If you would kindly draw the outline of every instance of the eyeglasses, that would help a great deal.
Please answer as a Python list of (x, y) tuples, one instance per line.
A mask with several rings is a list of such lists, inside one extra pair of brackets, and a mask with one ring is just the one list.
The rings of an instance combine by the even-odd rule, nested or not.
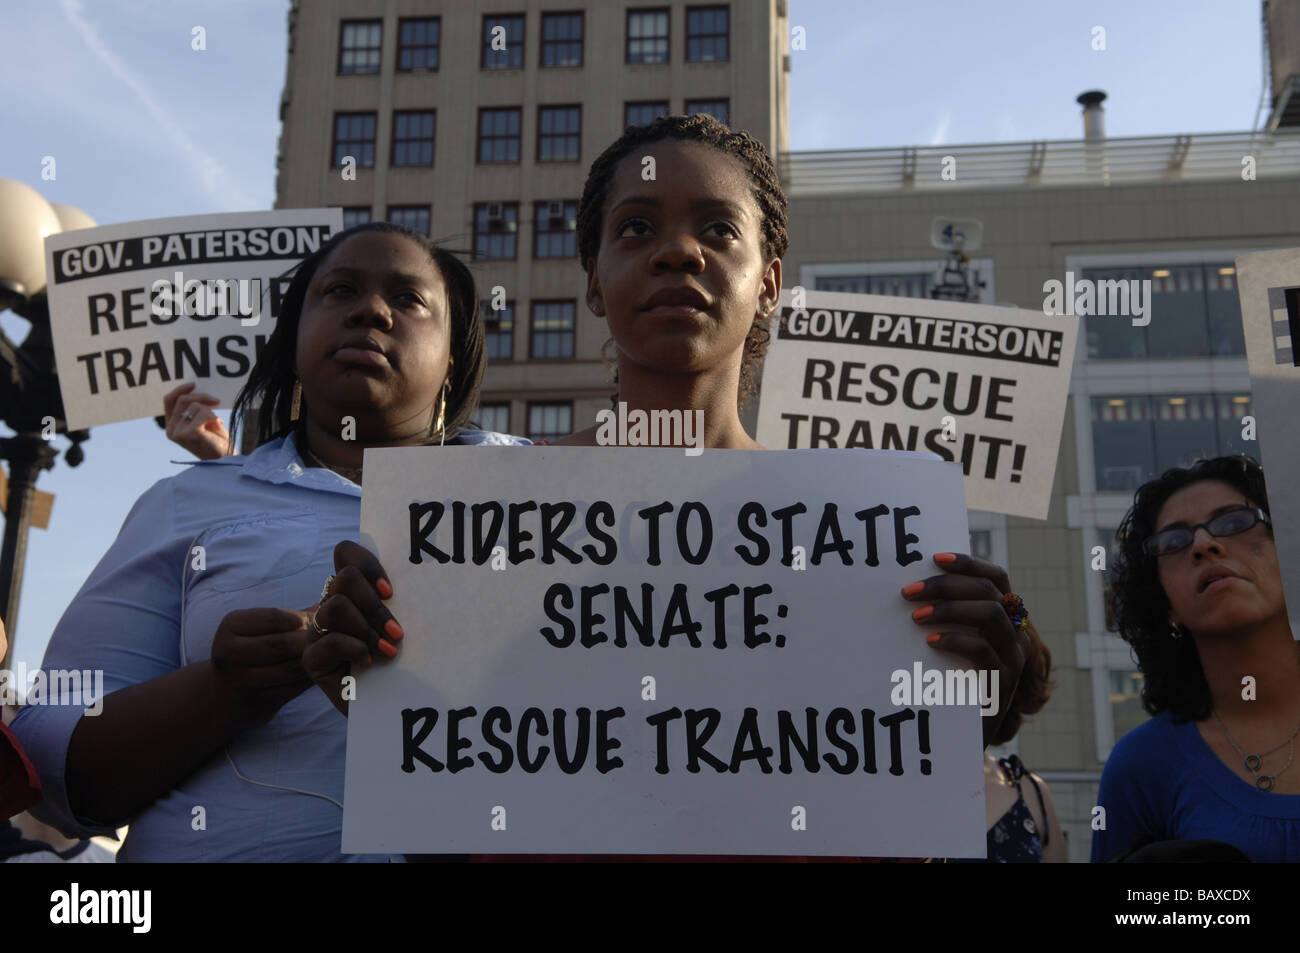
[(1210, 520), (1190, 527), (1173, 527), (1157, 533), (1145, 540), (1143, 547), (1146, 554), (1158, 557), (1180, 552), (1192, 544), (1197, 530), (1203, 527), (1212, 537), (1219, 538), (1241, 534), (1261, 523), (1271, 527), (1271, 520), (1263, 510), (1258, 508), (1239, 508), (1222, 513)]

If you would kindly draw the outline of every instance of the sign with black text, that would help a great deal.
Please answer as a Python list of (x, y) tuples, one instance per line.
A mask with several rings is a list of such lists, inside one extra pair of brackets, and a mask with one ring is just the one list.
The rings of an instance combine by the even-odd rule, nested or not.
[(781, 326), (774, 331), (763, 369), (756, 440), (770, 448), (855, 448), (927, 451), (962, 465), (969, 508), (1041, 519), (1047, 518), (1079, 322), (1022, 309), (885, 296), (806, 292), (796, 309), (788, 291), (782, 293)]
[(341, 208), (281, 210), (180, 217), (118, 224), (54, 234), (45, 239), (49, 306), (55, 355), (68, 427), (73, 430), (160, 414), (164, 395), (181, 381), (197, 381), (198, 388), (230, 406), (273, 329), (292, 268), (343, 226)]
[[(967, 525), (959, 468), (916, 453), (707, 451), (696, 457), (665, 448), (434, 448), (367, 449), (360, 540), (378, 555), (395, 589), (388, 606), (405, 631), (398, 655), (358, 675), (350, 702), (343, 842), (344, 852), (766, 854), (876, 856), (985, 856), (981, 709), (996, 704), (996, 683), (928, 645), (900, 588), (938, 572), (931, 555), (967, 546)], [(959, 700), (944, 687), (963, 685)]]
[(1293, 636), (1300, 639), (1300, 495), (1293, 490), (1300, 482), (1300, 443), (1295, 440), (1295, 416), (1300, 403), (1300, 248), (1246, 254), (1236, 258), (1236, 276), (1251, 383), (1251, 414), (1240, 422), (1244, 439), (1258, 439), (1257, 448), (1247, 451), (1264, 465), (1276, 548)]

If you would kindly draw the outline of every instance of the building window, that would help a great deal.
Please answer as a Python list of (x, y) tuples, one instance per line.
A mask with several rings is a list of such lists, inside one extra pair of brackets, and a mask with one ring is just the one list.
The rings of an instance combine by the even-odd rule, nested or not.
[(648, 125), (659, 117), (668, 115), (670, 107), (668, 101), (652, 101), (650, 102), (630, 102), (625, 104), (625, 113), (624, 126), (630, 126)]
[(686, 61), (693, 62), (725, 61), (729, 59), (729, 7), (725, 6), (688, 7), (686, 17)]
[(542, 440), (554, 440), (572, 433), (572, 421), (573, 409), (572, 402), (528, 402), (528, 431), (526, 436), (535, 442)]
[(403, 19), (399, 20), (398, 39), (397, 71), (439, 70), (440, 18), (433, 18)]
[(358, 167), (369, 168), (374, 166), (376, 130), (376, 113), (334, 113), (334, 142), (332, 152), (332, 168), (339, 168), (343, 166), (345, 157), (352, 157)]
[(669, 59), (669, 10), (665, 8), (627, 10), (626, 58), (626, 63), (667, 63)]
[(816, 276), (813, 290), (845, 293), (884, 295), (918, 298), (928, 298), (935, 282), (933, 273), (851, 275), (847, 276)]
[(534, 301), (532, 305), (530, 357), (536, 359), (559, 359), (572, 358), (574, 354), (574, 335), (576, 304), (572, 299), (552, 301)]
[(393, 143), (392, 166), (433, 166), (436, 117), (435, 110), (426, 111), (395, 111), (393, 115)]
[(535, 235), (534, 258), (573, 258), (577, 255), (576, 236), (577, 201), (542, 201), (535, 204)]
[(511, 360), (513, 355), (514, 319), (515, 305), (514, 300), (507, 300), (504, 307), (498, 310), (492, 308), (490, 300), (480, 302), (480, 308), (485, 328), (485, 347), (487, 360)]
[(1116, 741), (1133, 729), (1145, 722), (1148, 717), (1141, 703), (1141, 695), (1143, 676), (1139, 670), (1109, 670), (1110, 690), (1109, 696), (1114, 724), (1114, 737)]
[(342, 208), (343, 216), (343, 228), (348, 229), (360, 224), (370, 223), (371, 219), (371, 209), (367, 206), (356, 206)]
[(729, 124), (729, 99), (711, 99), (709, 100), (687, 100), (685, 106), (687, 115), (694, 115), (700, 113), (704, 113), (712, 116), (725, 124)]
[(479, 260), (505, 259), (512, 260), (517, 257), (518, 203), (476, 203), (474, 207), (474, 259)]
[(488, 15), (483, 18), (482, 52), (481, 65), (482, 69), (518, 69), (524, 66), (524, 14), (516, 15)]
[(477, 155), (479, 163), (516, 163), (520, 161), (521, 139), (521, 109), (513, 108), (486, 108), (479, 111), (479, 135)]
[(503, 433), (509, 433), (510, 406), (509, 402), (481, 403), (475, 418), (480, 430)]
[(581, 12), (569, 13), (543, 14), (542, 29), (541, 67), (566, 67), (581, 66), (583, 62), (584, 17)]
[(430, 207), (417, 205), (389, 205), (387, 213), (387, 221), (407, 227), (425, 236), (430, 235)]
[(537, 162), (557, 161), (578, 161), (580, 157), (581, 119), (581, 106), (539, 106), (538, 128)]
[(1130, 492), (1168, 468), (1186, 466), (1198, 459), (1237, 454), (1254, 450), (1241, 436), (1241, 418), (1251, 413), (1250, 395), (1234, 394), (1197, 394), (1189, 395), (1152, 395), (1092, 398), (1092, 426), (1097, 492)]
[(992, 553), (992, 530), (970, 530), (969, 535), (970, 548), (969, 553), (979, 559), (990, 560)]
[(382, 29), (382, 20), (366, 20), (362, 21), (341, 21), (338, 63), (337, 70), (339, 74), (359, 74), (376, 73), (380, 72)]
[[(1084, 317), (1089, 359), (1145, 359), (1243, 356), (1245, 352), (1234, 267), (1230, 264), (1186, 265), (1084, 269), (1079, 277), (1095, 282), (1095, 309), (1107, 312)], [(1150, 281), (1150, 300), (1145, 302), (1149, 324), (1142, 326), (1132, 324), (1135, 309), (1126, 291), (1136, 282)]]

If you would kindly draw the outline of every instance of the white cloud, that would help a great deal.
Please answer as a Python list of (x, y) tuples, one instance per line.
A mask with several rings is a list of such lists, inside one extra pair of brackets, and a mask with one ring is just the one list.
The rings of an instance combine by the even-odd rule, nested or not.
[(241, 211), (255, 208), (259, 205), (243, 191), (221, 165), (190, 139), (153, 95), (147, 81), (132, 71), (102, 39), (101, 30), (84, 19), (82, 0), (59, 0), (63, 14), (95, 56), (113, 76), (127, 86), (149, 113), (161, 134), (158, 139), (170, 143), (177, 149), (204, 191), (225, 211)]
[(928, 143), (932, 146), (943, 144), (948, 132), (953, 117), (951, 110), (946, 109), (940, 116)]

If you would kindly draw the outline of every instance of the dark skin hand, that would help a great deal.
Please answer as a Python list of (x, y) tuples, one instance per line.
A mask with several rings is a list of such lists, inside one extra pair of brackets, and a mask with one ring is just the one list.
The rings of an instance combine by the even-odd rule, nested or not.
[(348, 699), (344, 698), (344, 676), (351, 674), (352, 667), (367, 668), (377, 659), (394, 658), (404, 633), (383, 602), (393, 594), (392, 585), (377, 558), (368, 550), (353, 541), (342, 541), (334, 550), (335, 574), (330, 596), (319, 605), (317, 621), (326, 632), (323, 636), (309, 627), (307, 643), (302, 655), (302, 663), (308, 677), (317, 684), (339, 711), (347, 715)]
[[(914, 621), (928, 630), (927, 642), (937, 650), (954, 653), (965, 658), (978, 670), (997, 671), (999, 692), (997, 714), (982, 718), (984, 747), (988, 747), (1011, 704), (1021, 674), (1029, 657), (1030, 639), (1026, 632), (1013, 627), (1001, 598), (1011, 591), (1008, 575), (1002, 567), (966, 554), (941, 553), (934, 556), (935, 564), (944, 572), (903, 588), (902, 596), (909, 601), (928, 604), (931, 610), (926, 614), (924, 605), (913, 613)], [(978, 634), (942, 630), (947, 624), (977, 629)]]

